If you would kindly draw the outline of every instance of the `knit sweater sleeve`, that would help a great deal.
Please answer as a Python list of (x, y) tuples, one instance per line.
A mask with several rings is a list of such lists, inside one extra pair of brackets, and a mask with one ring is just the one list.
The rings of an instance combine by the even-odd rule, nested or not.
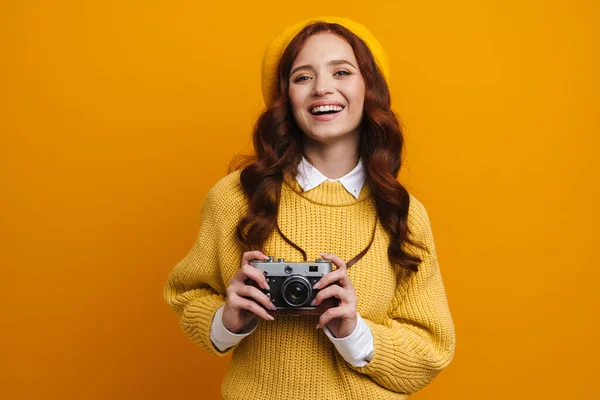
[(225, 302), (226, 287), (221, 272), (223, 265), (231, 265), (238, 268), (242, 253), (241, 249), (234, 238), (234, 213), (230, 208), (232, 199), (229, 191), (224, 192), (222, 180), (209, 191), (201, 207), (199, 232), (190, 251), (173, 269), (168, 278), (163, 291), (164, 300), (177, 314), (180, 327), (192, 341), (211, 354), (226, 355), (235, 349), (237, 344), (223, 351), (219, 350), (210, 340), (210, 330), (213, 318), (216, 312)]
[(395, 295), (385, 319), (381, 324), (365, 319), (371, 329), (374, 340), (374, 352), (372, 360), (363, 367), (352, 367), (355, 371), (365, 374), (378, 384), (392, 391), (402, 393), (413, 393), (423, 388), (443, 369), (448, 365), (453, 357), (455, 345), (455, 332), (436, 255), (432, 232), (427, 212), (423, 205), (411, 195), (408, 223), (413, 239), (425, 245), (425, 251), (412, 247), (406, 249), (422, 258), (418, 272), (412, 274), (409, 278), (400, 280)]

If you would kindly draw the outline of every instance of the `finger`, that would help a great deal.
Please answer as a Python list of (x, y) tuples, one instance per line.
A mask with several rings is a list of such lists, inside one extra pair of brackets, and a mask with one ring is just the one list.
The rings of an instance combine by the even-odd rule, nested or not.
[(253, 299), (263, 305), (266, 309), (276, 310), (276, 306), (271, 302), (270, 298), (256, 288), (252, 286), (246, 285), (242, 285), (237, 289), (236, 295), (244, 297)]
[(331, 284), (331, 283), (338, 282), (341, 287), (347, 287), (351, 285), (350, 281), (348, 277), (346, 269), (340, 269), (328, 273), (323, 276), (313, 287), (315, 289), (325, 288)]
[(243, 253), (240, 265), (241, 266), (248, 264), (253, 260), (263, 260), (269, 258), (261, 252), (257, 250), (255, 251), (251, 251), (245, 252)]
[(320, 315), (330, 308), (334, 308), (340, 306), (339, 301), (336, 297), (331, 297), (324, 300), (316, 307), (316, 311), (318, 315)]
[(267, 282), (264, 274), (256, 268), (248, 264), (242, 266), (236, 275), (237, 278), (243, 282), (248, 278), (251, 279), (257, 283), (259, 287), (261, 287), (264, 289), (269, 290), (270, 288)]
[(334, 307), (336, 308), (331, 308), (326, 311), (322, 314), (316, 327), (317, 329), (322, 327), (335, 318), (340, 318), (347, 314), (350, 310), (346, 307)]
[[(332, 277), (335, 277), (335, 280), (329, 280), (328, 278), (327, 284), (329, 284), (336, 281), (340, 281), (340, 285), (345, 286), (348, 284), (349, 280), (347, 277), (347, 271), (346, 262), (339, 257), (335, 255), (321, 252), (321, 256), (325, 259), (331, 261), (336, 267), (335, 271), (333, 271), (325, 275), (326, 276), (335, 272), (337, 273)], [(323, 283), (316, 288), (323, 287), (327, 286)]]
[(325, 259), (331, 261), (336, 265), (337, 269), (347, 269), (346, 266), (346, 262), (339, 257), (335, 255), (321, 252), (322, 253), (318, 253)]
[(274, 318), (263, 308), (258, 304), (252, 300), (237, 296), (232, 296), (231, 301), (231, 307), (239, 310), (243, 309), (251, 312), (261, 318), (267, 320), (274, 320)]
[(349, 291), (337, 285), (331, 285), (320, 291), (315, 297), (315, 298), (311, 304), (311, 306), (319, 305), (323, 300), (334, 297), (340, 299), (344, 303), (353, 303), (355, 300), (355, 296)]

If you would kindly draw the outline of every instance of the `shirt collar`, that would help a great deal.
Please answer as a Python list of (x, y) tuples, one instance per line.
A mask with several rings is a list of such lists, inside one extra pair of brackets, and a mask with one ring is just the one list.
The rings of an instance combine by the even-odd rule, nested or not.
[(303, 157), (298, 167), (298, 173), (296, 176), (296, 180), (304, 191), (307, 191), (315, 188), (325, 181), (339, 181), (348, 192), (358, 199), (360, 193), (365, 181), (365, 174), (361, 158), (360, 158), (355, 168), (343, 177), (336, 179), (331, 179), (326, 177), (311, 164)]

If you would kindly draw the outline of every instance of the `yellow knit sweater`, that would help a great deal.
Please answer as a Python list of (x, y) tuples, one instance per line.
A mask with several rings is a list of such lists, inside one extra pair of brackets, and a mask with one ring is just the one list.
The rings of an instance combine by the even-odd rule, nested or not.
[[(260, 321), (255, 331), (232, 348), (222, 353), (213, 345), (209, 337), (213, 315), (225, 301), (226, 288), (239, 267), (243, 251), (235, 237), (235, 228), (240, 217), (246, 213), (247, 206), (239, 180), (240, 171), (234, 171), (220, 180), (207, 194), (201, 209), (199, 234), (191, 250), (174, 268), (164, 288), (164, 299), (179, 316), (181, 328), (193, 341), (211, 354), (224, 355), (233, 351), (231, 363), (220, 390), (224, 399), (361, 399), (404, 399), (430, 382), (452, 360), (455, 344), (454, 326), (448, 307), (427, 212), (421, 203), (411, 195), (408, 222), (414, 238), (426, 245), (428, 252), (411, 247), (407, 249), (423, 260), (416, 274), (399, 273), (390, 263), (387, 256), (389, 236), (379, 222), (373, 244), (367, 254), (347, 271), (357, 294), (358, 312), (370, 328), (374, 339), (373, 359), (363, 367), (354, 367), (345, 361), (322, 330), (315, 329), (319, 317), (276, 315), (274, 321)], [(287, 237), (306, 251), (309, 260), (319, 258), (319, 251), (335, 254), (347, 261), (365, 248), (370, 239), (375, 218), (375, 206), (369, 189), (365, 184), (357, 200), (338, 182), (326, 181), (315, 189), (303, 193), (295, 180), (287, 179), (283, 186), (278, 220), (281, 230)], [(302, 256), (275, 231), (265, 243), (264, 254), (292, 261), (302, 261)]]

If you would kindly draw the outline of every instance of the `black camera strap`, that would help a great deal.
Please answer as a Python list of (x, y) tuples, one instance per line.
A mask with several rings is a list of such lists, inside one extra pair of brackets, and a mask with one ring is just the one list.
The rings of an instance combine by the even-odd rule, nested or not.
[[(370, 241), (366, 247), (359, 253), (351, 259), (346, 263), (346, 267), (349, 268), (362, 258), (366, 254), (370, 248), (373, 242), (375, 235), (377, 227), (378, 217), (376, 213), (375, 223), (373, 229), (372, 235)], [(289, 244), (296, 249), (302, 254), (304, 262), (308, 261), (307, 260), (307, 256), (305, 251), (301, 247), (297, 245), (284, 235), (279, 226), (277, 220), (276, 222), (277, 230), (283, 239)]]

